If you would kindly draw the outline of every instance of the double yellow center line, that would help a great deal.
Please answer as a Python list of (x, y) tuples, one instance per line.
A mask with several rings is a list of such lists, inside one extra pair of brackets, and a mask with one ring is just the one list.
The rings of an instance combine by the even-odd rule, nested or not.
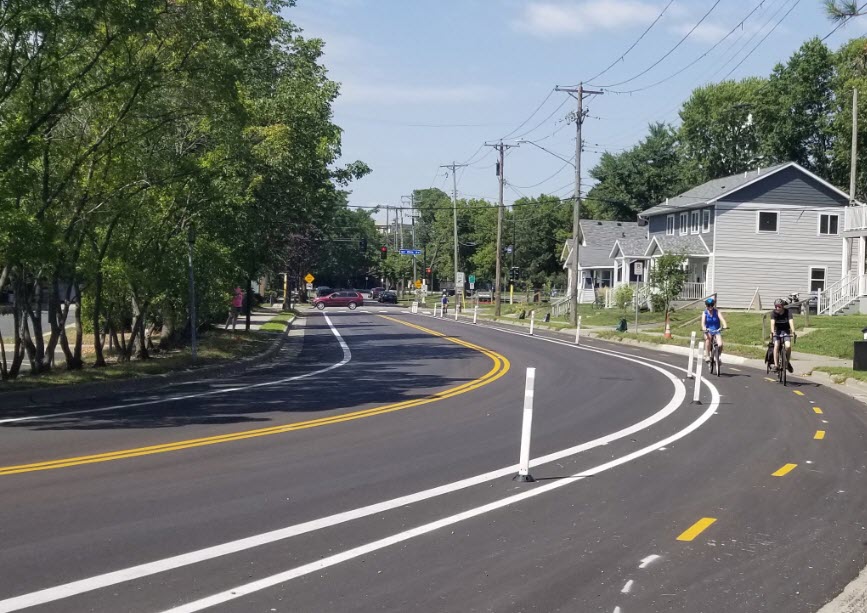
[(510, 367), (508, 359), (498, 353), (480, 346), (413, 324), (390, 317), (383, 316), (384, 319), (413, 328), (475, 351), (479, 352), (491, 359), (493, 363), (492, 368), (481, 377), (449, 389), (425, 397), (381, 406), (359, 411), (288, 424), (200, 438), (190, 439), (163, 444), (26, 464), (0, 467), (0, 476), (29, 472), (49, 470), (170, 452), (267, 436), (350, 421), (402, 410), (435, 402), (473, 391), (498, 379), (507, 373)]

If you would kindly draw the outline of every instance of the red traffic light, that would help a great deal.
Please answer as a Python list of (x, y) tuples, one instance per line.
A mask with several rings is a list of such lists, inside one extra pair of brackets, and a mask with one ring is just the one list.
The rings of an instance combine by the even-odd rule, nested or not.
[(429, 267), (426, 268), (426, 273), (429, 274), (431, 273), (431, 268)]
[(381, 259), (386, 259), (388, 254), (388, 247), (386, 246), (381, 246), (380, 249), (381, 255)]

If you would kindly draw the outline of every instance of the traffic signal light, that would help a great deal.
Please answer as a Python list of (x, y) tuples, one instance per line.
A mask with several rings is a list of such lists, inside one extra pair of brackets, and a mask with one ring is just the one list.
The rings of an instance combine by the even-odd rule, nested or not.
[(388, 247), (386, 246), (382, 246), (381, 245), (380, 250), (381, 259), (387, 259), (388, 253)]
[(364, 252), (367, 250), (367, 240), (366, 238), (362, 238), (359, 242), (359, 251)]
[(431, 267), (427, 267), (426, 270), (425, 268), (426, 274), (430, 275), (431, 273)]
[(516, 267), (511, 267), (509, 273), (509, 279), (510, 281), (514, 281), (519, 279), (519, 273), (520, 269)]

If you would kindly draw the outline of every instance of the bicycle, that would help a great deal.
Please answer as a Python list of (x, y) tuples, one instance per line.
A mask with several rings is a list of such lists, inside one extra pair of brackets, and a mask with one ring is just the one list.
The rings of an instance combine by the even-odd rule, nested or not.
[(785, 346), (785, 337), (788, 336), (791, 340), (793, 345), (795, 341), (795, 336), (792, 334), (781, 334), (779, 341), (779, 358), (778, 381), (787, 387), (787, 376), (789, 363), (790, 363)]
[(715, 374), (719, 377), (721, 374), (721, 358), (720, 347), (717, 338), (717, 334), (722, 334), (722, 331), (726, 328), (722, 328), (712, 333), (712, 344), (710, 358), (710, 373)]

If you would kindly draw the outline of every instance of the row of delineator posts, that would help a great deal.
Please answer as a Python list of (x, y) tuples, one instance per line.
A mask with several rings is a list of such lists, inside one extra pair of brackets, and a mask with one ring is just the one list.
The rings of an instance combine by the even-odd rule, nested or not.
[[(524, 482), (535, 482), (529, 471), (530, 449), (536, 369), (528, 366), (526, 373), (520, 450), (519, 455), (519, 469), (515, 479)], [(702, 378), (701, 344), (696, 345), (696, 332), (692, 331), (688, 356), (687, 379), (695, 379), (692, 404), (700, 404), (700, 389)], [(580, 345), (581, 318), (579, 315), (575, 339), (575, 344)], [(534, 311), (531, 311), (530, 336), (534, 334)], [(478, 305), (473, 308), (473, 324), (477, 324), (478, 310)], [(456, 307), (453, 319), (458, 320), (458, 309)], [(443, 308), (440, 304), (439, 317), (443, 317)], [(434, 317), (437, 316), (437, 304), (434, 308)]]

